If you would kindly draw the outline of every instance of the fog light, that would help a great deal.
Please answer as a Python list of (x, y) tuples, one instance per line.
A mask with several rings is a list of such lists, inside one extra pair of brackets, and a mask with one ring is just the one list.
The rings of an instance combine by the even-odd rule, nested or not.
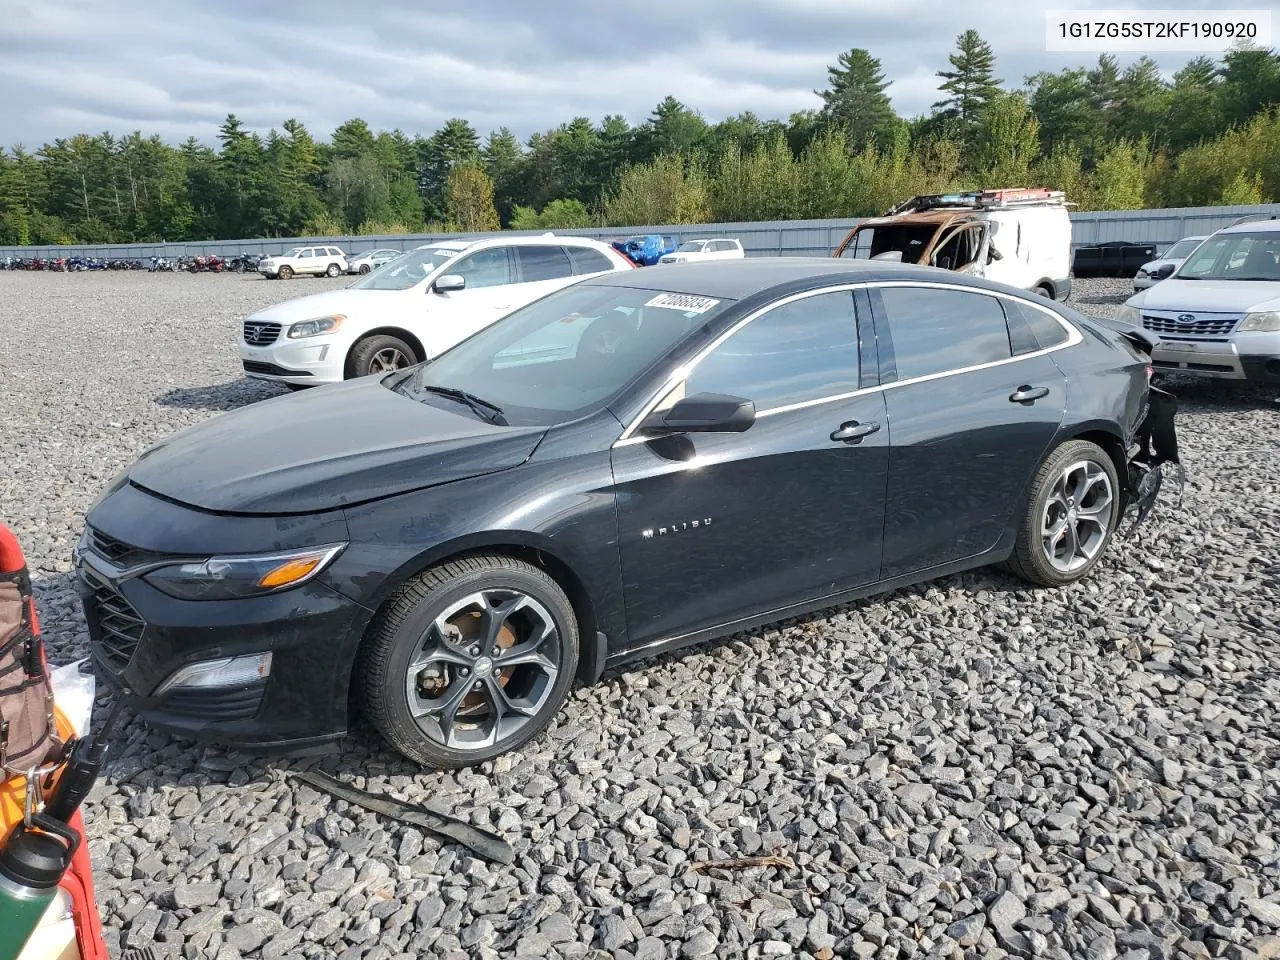
[(164, 681), (155, 692), (154, 696), (159, 696), (176, 689), (233, 687), (247, 685), (264, 679), (269, 675), (272, 661), (272, 652), (197, 662), (181, 668)]

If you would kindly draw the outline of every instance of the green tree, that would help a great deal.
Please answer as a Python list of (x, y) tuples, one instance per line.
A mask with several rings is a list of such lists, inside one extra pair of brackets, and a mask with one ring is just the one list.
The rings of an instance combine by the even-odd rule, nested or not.
[(445, 208), (451, 230), (464, 233), (495, 231), (501, 227), (494, 203), (493, 183), (479, 163), (461, 163), (454, 166), (449, 175), (445, 191)]
[(608, 199), (605, 206), (605, 215), (608, 223), (615, 226), (668, 225), (708, 222), (711, 214), (708, 178), (699, 157), (687, 159), (670, 153), (649, 162), (630, 166), (621, 175), (617, 189)]
[(477, 134), (469, 122), (461, 118), (452, 118), (429, 138), (418, 142), (418, 164), (419, 186), (425, 217), (437, 219), (445, 215), (445, 190), (451, 172), (457, 165), (482, 163), (482, 158)]
[(655, 108), (649, 120), (637, 131), (636, 144), (636, 158), (643, 160), (671, 154), (691, 156), (696, 147), (700, 146), (709, 129), (702, 116), (668, 94)]
[(1042, 149), (1048, 153), (1060, 145), (1072, 144), (1091, 152), (1101, 143), (1106, 133), (1102, 115), (1094, 104), (1087, 69), (1062, 69), (1056, 73), (1041, 72), (1027, 77), (1026, 82), (1030, 90), (1029, 105), (1039, 124)]
[(1146, 184), (1145, 169), (1149, 161), (1146, 142), (1134, 143), (1122, 140), (1111, 144), (1099, 160), (1092, 176), (1092, 191), (1097, 209), (1108, 210), (1141, 209), (1144, 204)]
[(1223, 190), (1220, 202), (1225, 205), (1255, 205), (1263, 203), (1261, 174), (1255, 174), (1251, 177), (1240, 171)]
[(1222, 81), (1222, 110), (1224, 126), (1245, 123), (1260, 112), (1280, 103), (1280, 53), (1253, 47), (1243, 47), (1225, 54), (1221, 71)]
[(510, 225), (517, 199), (521, 196), (520, 189), (525, 160), (518, 141), (512, 132), (505, 126), (489, 134), (482, 152), (485, 170), (494, 185), (495, 206), (504, 225)]
[(1017, 186), (1026, 182), (1032, 165), (1039, 153), (1039, 124), (1023, 96), (1017, 93), (1001, 93), (989, 103), (981, 118), (975, 138), (975, 151), (969, 167), (983, 177), (992, 187)]
[(510, 228), (517, 230), (554, 230), (575, 229), (593, 226), (595, 221), (585, 203), (575, 199), (558, 199), (551, 202), (540, 211), (527, 207), (515, 205)]
[(882, 145), (891, 139), (896, 118), (886, 90), (891, 83), (884, 78), (881, 62), (865, 49), (855, 48), (839, 56), (836, 65), (828, 67), (828, 85), (825, 90), (815, 91), (823, 100), (822, 116), (827, 125), (845, 129), (851, 147), (858, 149), (873, 141)]
[(938, 89), (949, 95), (934, 104), (934, 108), (944, 118), (957, 121), (959, 134), (968, 141), (974, 134), (982, 114), (990, 103), (1001, 91), (1000, 85), (1003, 81), (994, 76), (995, 57), (992, 48), (975, 30), (968, 29), (957, 37), (957, 50), (947, 58), (953, 69), (936, 72), (943, 82)]

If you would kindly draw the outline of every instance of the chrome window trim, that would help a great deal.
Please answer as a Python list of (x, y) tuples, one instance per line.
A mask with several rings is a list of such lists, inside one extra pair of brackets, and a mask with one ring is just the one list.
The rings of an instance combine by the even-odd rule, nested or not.
[(1053, 318), (1068, 334), (1066, 341), (1047, 348), (1002, 359), (902, 380), (757, 411), (756, 419), (921, 383), (1032, 359), (1075, 346), (1083, 341), (1083, 335), (1074, 325), (1030, 297), (998, 291), (960, 287), (944, 282), (913, 280), (878, 280), (844, 283), (794, 294), (773, 302), (751, 313), (723, 332), (688, 361), (676, 369), (642, 407), (640, 412), (626, 427), (611, 447), (625, 446), (648, 441), (649, 437), (635, 434), (639, 426), (677, 385), (687, 379), (700, 362), (721, 344), (750, 322), (781, 306), (816, 295), (861, 289), (909, 286), (965, 292), (1011, 300), (1044, 312)]

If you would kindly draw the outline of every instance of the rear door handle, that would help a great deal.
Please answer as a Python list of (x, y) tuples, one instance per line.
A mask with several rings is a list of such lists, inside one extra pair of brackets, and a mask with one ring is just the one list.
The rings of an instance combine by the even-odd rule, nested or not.
[(879, 431), (880, 426), (877, 422), (862, 423), (855, 421), (850, 421), (843, 424), (830, 435), (830, 440), (854, 444), (858, 443), (864, 438)]
[(1033, 387), (1026, 385), (1022, 385), (1014, 393), (1009, 396), (1009, 401), (1026, 404), (1029, 404), (1048, 395), (1050, 391), (1048, 387)]

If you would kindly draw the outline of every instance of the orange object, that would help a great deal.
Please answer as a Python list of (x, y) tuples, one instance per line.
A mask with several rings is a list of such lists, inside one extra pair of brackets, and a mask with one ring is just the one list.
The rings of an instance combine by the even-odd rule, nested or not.
[[(109, 960), (95, 899), (91, 865), (81, 812), (76, 811), (67, 823), (81, 835), (81, 841), (59, 886), (71, 899), (71, 912), (75, 929), (75, 947), (80, 960)], [(11, 776), (0, 782), (0, 836), (7, 837), (12, 828), (23, 818), (27, 784), (26, 776)], [(21, 546), (12, 532), (5, 524), (0, 523), (0, 573), (17, 573), (25, 570), (26, 562)], [(53, 714), (59, 739), (66, 743), (75, 737), (75, 729), (55, 703)], [(33, 598), (28, 602), (32, 632), (39, 636), (39, 624)], [(42, 785), (47, 793), (57, 781), (60, 770), (55, 770)], [(69, 945), (59, 958), (76, 957)], [(48, 665), (42, 651), (42, 668), (47, 671)]]

